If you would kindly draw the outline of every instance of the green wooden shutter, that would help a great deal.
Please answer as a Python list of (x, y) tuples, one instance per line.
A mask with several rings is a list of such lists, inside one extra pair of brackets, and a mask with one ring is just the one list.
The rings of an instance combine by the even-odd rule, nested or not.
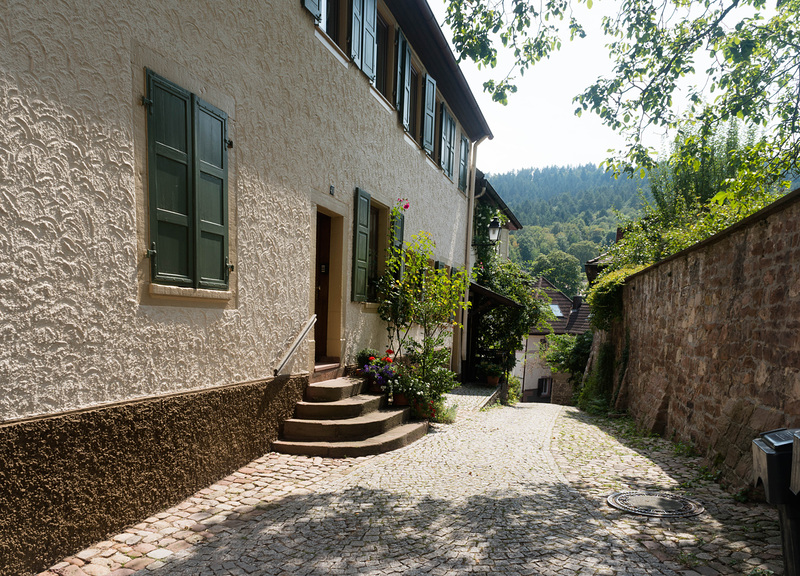
[(400, 28), (396, 28), (396, 57), (395, 61), (396, 67), (396, 76), (394, 88), (395, 106), (399, 113), (402, 121), (403, 88), (404, 84), (404, 58), (407, 42)]
[(443, 168), (445, 173), (447, 173), (448, 143), (447, 137), (449, 133), (449, 126), (445, 104), (442, 101), (440, 108), (440, 134), (439, 165)]
[(459, 167), (459, 178), (458, 185), (460, 190), (466, 191), (467, 185), (468, 168), (469, 158), (469, 140), (462, 134), (461, 141)]
[(396, 249), (401, 250), (403, 246), (404, 236), (404, 214), (399, 212), (393, 220), (392, 224), (393, 228), (393, 247)]
[(398, 37), (397, 46), (397, 69), (395, 89), (395, 106), (398, 111), (401, 123), (406, 131), (410, 129), (411, 114), (415, 111), (411, 111), (411, 52), (410, 47), (402, 32), (398, 27), (397, 32)]
[(191, 94), (148, 69), (146, 74), (149, 105), (147, 116), (148, 148), (148, 186), (150, 217), (150, 240), (155, 246), (156, 256), (151, 259), (151, 280), (155, 282), (189, 286), (193, 284), (194, 271), (193, 201), (192, 192), (193, 184), (191, 132), (192, 126)]
[(360, 188), (356, 188), (354, 211), (354, 234), (353, 257), (352, 286), (352, 300), (359, 302), (367, 301), (369, 261), (370, 219), (370, 194)]
[(350, 35), (350, 55), (353, 62), (360, 68), (362, 61), (363, 18), (363, 4), (364, 0), (352, 0), (352, 5)]
[(425, 92), (423, 112), (423, 147), (429, 154), (433, 155), (435, 143), (435, 119), (436, 113), (435, 108), (436, 82), (430, 75), (426, 75), (425, 80)]
[(310, 12), (311, 12), (318, 24), (321, 20), (322, 11), (321, 6), (321, 2), (324, 0), (301, 0), (304, 7)]
[(361, 70), (374, 82), (376, 75), (377, 45), (377, 0), (363, 0), (363, 16), (362, 57)]
[(447, 109), (443, 102), (441, 108), (441, 136), (440, 159), (440, 164), (449, 178), (453, 176), (455, 133), (455, 123), (454, 119)]
[(196, 205), (195, 217), (197, 273), (195, 281), (197, 288), (228, 288), (228, 233), (227, 164), (227, 115), (222, 111), (194, 96), (194, 126)]
[[(390, 224), (393, 229), (393, 249), (399, 251), (403, 251), (404, 233), (404, 214), (401, 212), (396, 215), (394, 219)], [(397, 272), (397, 278), (401, 280), (404, 273), (404, 256), (401, 260), (400, 268)]]

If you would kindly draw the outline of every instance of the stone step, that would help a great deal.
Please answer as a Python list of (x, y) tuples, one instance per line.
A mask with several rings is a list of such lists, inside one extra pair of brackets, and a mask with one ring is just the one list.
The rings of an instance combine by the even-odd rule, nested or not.
[(322, 382), (310, 383), (306, 390), (306, 401), (313, 402), (332, 402), (345, 399), (360, 394), (365, 385), (363, 380), (356, 378), (342, 377), (331, 380), (327, 380)]
[(428, 423), (423, 421), (404, 424), (396, 427), (377, 436), (358, 441), (325, 442), (321, 441), (296, 441), (280, 440), (273, 443), (272, 449), (278, 452), (290, 454), (338, 458), (367, 456), (386, 452), (403, 447), (421, 438), (427, 433)]
[(331, 402), (313, 402), (299, 401), (296, 406), (295, 418), (309, 420), (325, 420), (354, 418), (380, 409), (385, 402), (385, 396), (361, 394), (353, 397)]
[(326, 442), (361, 440), (382, 434), (393, 428), (402, 424), (409, 418), (410, 408), (395, 408), (371, 412), (353, 418), (339, 419), (313, 420), (293, 418), (285, 421), (283, 427), (283, 439), (290, 440), (303, 441), (316, 440)]
[(315, 383), (320, 382), (340, 377), (344, 374), (345, 366), (341, 365), (338, 359), (329, 359), (329, 360), (316, 363), (313, 373), (309, 376), (309, 383)]

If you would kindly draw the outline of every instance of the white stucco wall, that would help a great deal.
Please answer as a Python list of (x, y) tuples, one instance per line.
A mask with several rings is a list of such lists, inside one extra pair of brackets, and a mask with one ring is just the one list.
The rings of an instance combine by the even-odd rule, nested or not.
[[(373, 94), (363, 73), (333, 56), (299, 2), (194, 2), (190, 9), (182, 2), (68, 2), (11, 0), (0, 9), (0, 245), (0, 421), (146, 396), (268, 378), (289, 342), (312, 312), (314, 217), (317, 204), (343, 219), (342, 334), (347, 355), (386, 339), (382, 322), (361, 304), (349, 303), (354, 187), (366, 188), (378, 202), (389, 206), (400, 196), (412, 201), (406, 217), (406, 236), (422, 229), (435, 233), (437, 258), (455, 266), (464, 263), (467, 197), (404, 136), (394, 113)], [(236, 267), (227, 300), (179, 299), (151, 296), (148, 289), (145, 112), (139, 101), (144, 92), (144, 65), (192, 91), (230, 114), (230, 189), (231, 257)], [(308, 345), (291, 370), (308, 370)]]
[(541, 342), (545, 340), (545, 336), (537, 335), (528, 335), (526, 345), (525, 363), (523, 383), (523, 390), (537, 390), (539, 378), (553, 377), (552, 371), (542, 360), (539, 353), (539, 349)]

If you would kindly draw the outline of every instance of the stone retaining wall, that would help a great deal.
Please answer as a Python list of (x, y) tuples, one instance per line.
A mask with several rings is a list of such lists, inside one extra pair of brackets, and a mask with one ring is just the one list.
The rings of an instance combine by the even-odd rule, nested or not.
[(726, 479), (736, 487), (751, 483), (751, 440), (760, 432), (779, 427), (800, 426), (800, 189), (727, 230), (628, 279), (624, 291), (624, 330), (619, 330), (615, 338), (618, 358), (624, 349), (626, 331), (629, 338), (629, 360), (617, 407), (628, 408), (639, 423), (670, 438), (691, 444), (722, 470)]
[(307, 383), (307, 377), (281, 377), (274, 380), (141, 400), (0, 425), (0, 538), (0, 575), (7, 576), (36, 573), (74, 552), (160, 510), (182, 500), (270, 450), (270, 443), (278, 437), (280, 422), (291, 417)]
[(556, 404), (569, 406), (572, 405), (573, 393), (573, 387), (569, 380), (570, 375), (565, 373), (556, 373), (552, 375), (551, 403)]

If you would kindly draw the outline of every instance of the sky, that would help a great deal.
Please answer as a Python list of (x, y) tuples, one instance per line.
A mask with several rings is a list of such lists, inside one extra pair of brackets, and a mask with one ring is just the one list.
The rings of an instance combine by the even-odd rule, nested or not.
[[(599, 25), (601, 17), (597, 3), (592, 10), (587, 10), (584, 25), (587, 31), (587, 38), (570, 41), (566, 38), (560, 51), (529, 69), (522, 78), (517, 74), (518, 92), (509, 95), (507, 106), (492, 101), (490, 96), (483, 91), (483, 82), (491, 78), (501, 79), (508, 70), (499, 57), (497, 68), (478, 70), (476, 65), (470, 61), (461, 62), (461, 68), (484, 115), (494, 136), (478, 147), (477, 167), (485, 173), (501, 173), (524, 168), (539, 168), (554, 165), (562, 166), (600, 163), (608, 157), (608, 150), (622, 147), (623, 141), (614, 131), (602, 125), (597, 115), (587, 112), (578, 117), (573, 113), (577, 106), (571, 100), (602, 75), (609, 75), (613, 69)], [(446, 12), (444, 0), (428, 0), (439, 24), (443, 25)], [(452, 36), (449, 28), (442, 27), (449, 42)]]

